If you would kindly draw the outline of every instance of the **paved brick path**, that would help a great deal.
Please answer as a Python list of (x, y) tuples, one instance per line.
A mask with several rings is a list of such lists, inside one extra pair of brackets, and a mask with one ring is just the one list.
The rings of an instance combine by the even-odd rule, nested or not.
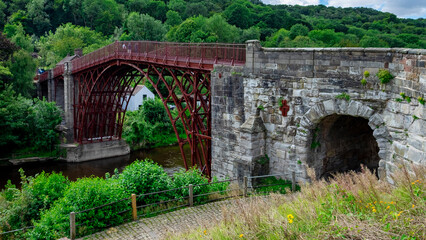
[(121, 239), (125, 240), (127, 239), (131, 240), (136, 239), (141, 240), (156, 239), (162, 239), (171, 234), (185, 232), (191, 229), (195, 229), (203, 226), (207, 226), (222, 220), (222, 209), (228, 206), (239, 199), (230, 199), (228, 200), (215, 202), (195, 207), (187, 208), (149, 218), (145, 218), (132, 222), (114, 227), (82, 238), (83, 239), (108, 239), (116, 240)]

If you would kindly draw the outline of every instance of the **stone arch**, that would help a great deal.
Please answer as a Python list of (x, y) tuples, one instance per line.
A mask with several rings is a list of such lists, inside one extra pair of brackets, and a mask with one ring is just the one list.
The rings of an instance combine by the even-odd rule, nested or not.
[(309, 166), (310, 151), (315, 129), (321, 121), (327, 117), (334, 115), (341, 116), (348, 116), (356, 118), (362, 118), (368, 120), (368, 126), (372, 129), (372, 134), (377, 143), (379, 160), (378, 165), (378, 174), (380, 178), (384, 178), (386, 173), (385, 166), (385, 162), (390, 151), (391, 141), (391, 137), (380, 114), (365, 104), (358, 101), (352, 100), (348, 101), (340, 99), (330, 99), (316, 104), (309, 109), (300, 119), (299, 127), (297, 128), (295, 145), (300, 149), (301, 154), (298, 154), (300, 160), (305, 166)]

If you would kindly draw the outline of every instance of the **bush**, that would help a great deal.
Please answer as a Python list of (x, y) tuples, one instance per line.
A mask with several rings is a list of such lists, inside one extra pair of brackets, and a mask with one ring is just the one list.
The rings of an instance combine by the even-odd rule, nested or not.
[[(183, 170), (174, 174), (173, 183), (173, 188), (178, 188), (186, 186), (190, 184), (195, 185), (199, 185), (208, 183), (208, 179), (201, 174), (200, 170), (194, 167), (187, 171)], [(195, 195), (207, 193), (209, 190), (208, 184), (203, 186), (193, 186), (193, 194)], [(176, 198), (185, 197), (189, 195), (189, 188), (184, 188), (176, 191), (175, 194)], [(197, 202), (197, 203), (206, 200), (206, 196), (201, 197), (194, 197), (194, 203)]]
[[(26, 177), (22, 169), (20, 170), (21, 176), (21, 190), (17, 189), (15, 185), (11, 185), (10, 180), (0, 195), (1, 214), (0, 221), (0, 229), (3, 231), (8, 231), (25, 227), (30, 226), (32, 221), (39, 219), (42, 211), (49, 209), (53, 202), (62, 197), (64, 191), (69, 184), (68, 179), (61, 174), (53, 173), (49, 174), (44, 172), (33, 177)], [(19, 237), (21, 233), (17, 233)]]
[[(70, 212), (77, 212), (120, 200), (129, 196), (119, 183), (117, 179), (110, 178), (105, 180), (98, 177), (81, 178), (70, 184), (69, 188), (64, 192), (64, 197), (55, 202), (50, 209), (42, 213), (41, 219), (34, 224), (35, 228), (27, 234), (29, 239), (57, 239), (69, 234), (69, 216)], [(77, 229), (77, 234), (86, 234), (91, 233), (96, 229), (103, 228), (109, 225), (115, 225), (123, 222), (123, 217), (117, 214), (119, 212), (129, 208), (128, 203), (124, 201), (97, 209), (82, 213), (76, 214), (76, 224), (85, 224)]]
[[(146, 193), (150, 193), (169, 189), (171, 182), (171, 178), (167, 174), (162, 167), (152, 161), (152, 160), (146, 159), (141, 161), (139, 160), (134, 162), (125, 168), (118, 178), (120, 185), (130, 194), (136, 194), (138, 195)], [(162, 194), (158, 195), (143, 196), (138, 198), (138, 202), (142, 204), (151, 203), (156, 202), (160, 200), (168, 200), (168, 194)]]
[(52, 150), (53, 146), (59, 142), (59, 134), (55, 132), (55, 126), (61, 123), (61, 110), (52, 102), (43, 101), (36, 99), (32, 101), (16, 94), (9, 85), (4, 91), (0, 91), (0, 129), (3, 129), (0, 133), (0, 156), (9, 156), (13, 151), (26, 148), (28, 152)]
[[(156, 100), (148, 99), (144, 101), (141, 109), (131, 112), (132, 111), (127, 112), (123, 128), (123, 137), (126, 141), (133, 149), (144, 148), (148, 148), (162, 146), (166, 146), (172, 144), (177, 143), (176, 135), (172, 124), (168, 116), (161, 100), (157, 98)], [(182, 122), (179, 120), (175, 123), (181, 138), (186, 138)], [(177, 109), (170, 112), (175, 119), (178, 115)]]
[(394, 77), (388, 70), (383, 69), (379, 69), (378, 73), (376, 75), (379, 79), (381, 84), (385, 84), (390, 82)]

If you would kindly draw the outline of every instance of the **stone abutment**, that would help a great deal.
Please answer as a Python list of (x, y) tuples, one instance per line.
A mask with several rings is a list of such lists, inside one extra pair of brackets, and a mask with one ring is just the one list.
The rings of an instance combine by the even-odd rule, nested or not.
[[(246, 63), (244, 67), (216, 66), (212, 74), (212, 167), (214, 176), (223, 177), (238, 177), (262, 173), (282, 174), (289, 179), (294, 170), (298, 181), (308, 181), (307, 168), (311, 167), (316, 171), (317, 177), (326, 176), (334, 172), (359, 169), (361, 164), (377, 171), (380, 178), (392, 181), (391, 174), (401, 163), (426, 165), (426, 112), (424, 102), (426, 87), (426, 50), (403, 49), (326, 48), (294, 49), (262, 48), (258, 41), (247, 41)], [(395, 78), (386, 84), (381, 84), (376, 74), (381, 69), (389, 71)], [(281, 110), (285, 99), (290, 109), (285, 117)], [(365, 85), (360, 82), (363, 78), (367, 79)], [(363, 75), (367, 71), (370, 76)]]

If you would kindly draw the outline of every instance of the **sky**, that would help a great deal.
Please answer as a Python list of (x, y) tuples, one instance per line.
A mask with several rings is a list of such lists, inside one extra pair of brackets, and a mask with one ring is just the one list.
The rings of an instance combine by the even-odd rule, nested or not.
[(379, 10), (383, 12), (388, 12), (392, 13), (396, 15), (400, 18), (426, 18), (426, 0), (261, 0), (267, 4), (280, 4), (297, 5), (315, 5), (322, 4), (326, 6), (343, 7), (368, 7), (373, 8)]

